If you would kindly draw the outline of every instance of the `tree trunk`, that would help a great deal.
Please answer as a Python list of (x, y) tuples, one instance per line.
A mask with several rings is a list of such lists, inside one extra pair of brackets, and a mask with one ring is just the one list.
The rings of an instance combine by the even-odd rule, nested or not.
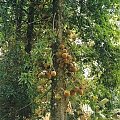
[(51, 83), (52, 88), (51, 107), (51, 120), (66, 120), (66, 113), (67, 103), (67, 99), (64, 95), (64, 90), (66, 87), (66, 82), (65, 82), (66, 80), (65, 75), (63, 70), (59, 69), (59, 68), (56, 63), (57, 59), (55, 56), (55, 54), (58, 48), (59, 42), (60, 44), (63, 40), (62, 41), (63, 36), (62, 38), (63, 23), (62, 12), (63, 14), (62, 10), (63, 2), (62, 0), (53, 0), (53, 29), (56, 34), (57, 34), (58, 40), (53, 44), (52, 48), (54, 57), (53, 58), (53, 63), (54, 67), (57, 72), (58, 73), (56, 78), (52, 79), (52, 85)]
[(34, 0), (31, 0), (30, 3), (30, 5), (28, 11), (28, 22), (27, 33), (26, 37), (27, 35), (27, 43), (25, 49), (25, 50), (29, 55), (32, 48), (33, 32), (34, 24), (34, 11), (35, 11), (34, 7), (35, 5)]

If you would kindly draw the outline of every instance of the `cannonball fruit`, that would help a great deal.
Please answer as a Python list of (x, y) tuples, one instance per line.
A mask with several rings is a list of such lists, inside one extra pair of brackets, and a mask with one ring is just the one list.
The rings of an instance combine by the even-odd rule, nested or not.
[(38, 87), (37, 85), (37, 91), (41, 93), (42, 93), (44, 89), (43, 88), (43, 87), (39, 85)]
[(74, 65), (75, 64), (71, 63), (69, 65), (70, 68), (74, 67)]
[(56, 71), (51, 71), (51, 76), (54, 77), (56, 76)]
[[(63, 41), (62, 43), (59, 44), (61, 45), (59, 45), (57, 50), (55, 54), (56, 59), (55, 59), (57, 64), (59, 65), (55, 66), (61, 69), (66, 70), (66, 72), (69, 76), (73, 76), (75, 72), (79, 71), (78, 70), (76, 66), (76, 64), (73, 57), (72, 57), (67, 48), (64, 43)], [(56, 72), (53, 72), (53, 76), (51, 71), (51, 75), (52, 77), (56, 76)]]
[(40, 78), (45, 77), (45, 73), (43, 72), (42, 72), (38, 74), (38, 78)]
[(67, 53), (67, 49), (63, 49), (62, 51), (63, 53)]
[(47, 72), (46, 75), (48, 79), (52, 79), (50, 78), (52, 77), (50, 72)]
[(84, 92), (83, 93), (83, 89), (79, 89), (78, 93), (82, 96)]
[(66, 90), (64, 92), (64, 96), (67, 97), (71, 96), (70, 95), (70, 91)]
[(63, 63), (69, 63), (69, 60), (67, 59), (62, 60), (65, 62)]
[(62, 49), (66, 48), (65, 47), (65, 45), (64, 44), (60, 44), (59, 48)]
[(62, 53), (63, 52), (59, 51), (56, 53), (57, 57), (61, 57)]
[(76, 90), (71, 90), (70, 93), (71, 96), (74, 96), (76, 92), (74, 91)]
[(70, 55), (69, 55), (66, 57), (70, 60), (72, 60), (72, 56)]
[(75, 87), (74, 90), (76, 92), (80, 91), (79, 90), (79, 87)]
[(45, 62), (44, 67), (45, 69), (49, 69), (50, 67), (50, 65), (46, 63)]
[(70, 70), (72, 72), (76, 72), (77, 70), (78, 69), (74, 66), (75, 67), (70, 67), (69, 71)]
[(62, 58), (66, 59), (68, 55), (68, 53), (63, 53), (62, 56)]

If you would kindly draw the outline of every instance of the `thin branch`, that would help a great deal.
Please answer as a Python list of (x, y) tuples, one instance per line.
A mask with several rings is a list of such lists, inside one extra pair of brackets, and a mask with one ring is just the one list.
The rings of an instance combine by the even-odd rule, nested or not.
[(55, 20), (56, 12), (53, 17), (53, 30), (54, 32), (55, 24)]

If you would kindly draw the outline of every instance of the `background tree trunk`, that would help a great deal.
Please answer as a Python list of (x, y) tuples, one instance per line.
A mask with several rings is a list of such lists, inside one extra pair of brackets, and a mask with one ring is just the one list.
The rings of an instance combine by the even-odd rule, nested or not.
[(27, 33), (26, 37), (27, 35), (27, 42), (26, 40), (27, 43), (25, 49), (25, 50), (29, 55), (32, 48), (33, 32), (34, 24), (34, 6), (35, 4), (33, 0), (31, 0), (30, 5), (28, 11), (28, 22)]

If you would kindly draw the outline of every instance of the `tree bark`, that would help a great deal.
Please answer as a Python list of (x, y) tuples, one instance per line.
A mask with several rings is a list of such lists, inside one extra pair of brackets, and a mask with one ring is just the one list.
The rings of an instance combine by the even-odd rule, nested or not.
[(26, 37), (27, 35), (27, 44), (25, 48), (25, 50), (29, 55), (32, 48), (33, 32), (34, 24), (34, 14), (35, 10), (34, 7), (35, 5), (34, 0), (31, 0), (30, 3), (30, 5), (28, 11), (28, 22), (27, 33)]
[[(53, 0), (53, 28), (54, 32), (57, 34), (58, 40), (53, 44), (52, 48), (54, 57), (53, 58), (53, 63), (54, 67), (57, 72), (58, 73), (56, 78), (52, 79), (52, 85), (51, 83), (52, 88), (51, 103), (51, 120), (66, 120), (66, 115), (67, 101), (68, 101), (66, 97), (64, 95), (64, 90), (66, 87), (66, 81), (65, 83), (66, 79), (64, 73), (64, 71), (60, 70), (57, 65), (56, 60), (55, 54), (58, 48), (59, 42), (60, 44), (63, 40), (61, 39), (63, 39), (62, 35), (63, 29), (63, 20), (62, 16), (63, 10), (62, 12), (63, 6), (63, 1), (61, 0)], [(56, 97), (59, 96), (60, 96), (60, 98)]]

